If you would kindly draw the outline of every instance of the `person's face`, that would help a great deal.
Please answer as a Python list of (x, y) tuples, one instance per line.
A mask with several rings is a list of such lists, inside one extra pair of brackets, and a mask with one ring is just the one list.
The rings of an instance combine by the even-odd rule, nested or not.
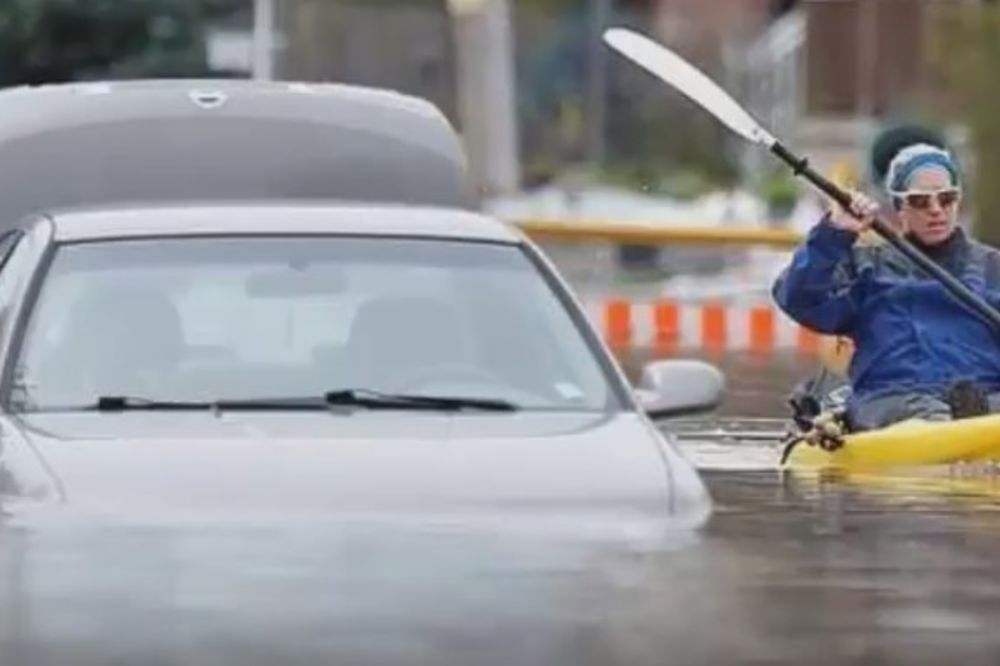
[(950, 174), (944, 169), (934, 165), (917, 170), (911, 178), (905, 194), (901, 196), (902, 204), (899, 210), (899, 215), (905, 229), (926, 245), (934, 245), (947, 240), (955, 229), (961, 196), (960, 190), (951, 183)]

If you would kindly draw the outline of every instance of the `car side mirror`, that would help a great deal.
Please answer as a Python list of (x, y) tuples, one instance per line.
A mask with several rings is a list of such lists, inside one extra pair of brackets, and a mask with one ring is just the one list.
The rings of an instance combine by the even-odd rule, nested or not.
[(718, 407), (724, 394), (726, 385), (725, 375), (715, 366), (709, 363), (692, 359), (671, 359), (652, 362), (643, 367), (641, 379), (635, 393), (642, 407), (652, 419), (662, 419), (693, 415), (711, 411)]

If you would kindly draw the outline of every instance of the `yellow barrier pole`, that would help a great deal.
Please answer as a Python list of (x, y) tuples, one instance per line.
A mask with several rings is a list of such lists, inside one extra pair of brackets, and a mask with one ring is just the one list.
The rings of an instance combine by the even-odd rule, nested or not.
[(792, 230), (764, 228), (723, 228), (688, 226), (680, 227), (654, 226), (650, 224), (628, 223), (594, 220), (576, 220), (568, 221), (529, 219), (515, 219), (509, 221), (535, 240), (588, 241), (602, 241), (626, 244), (655, 245), (677, 244), (700, 245), (759, 245), (785, 249), (795, 248), (802, 240), (802, 235)]

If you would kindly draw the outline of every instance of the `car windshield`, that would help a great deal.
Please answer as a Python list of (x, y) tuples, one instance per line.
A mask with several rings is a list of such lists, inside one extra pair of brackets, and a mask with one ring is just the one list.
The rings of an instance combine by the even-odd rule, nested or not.
[(409, 395), (483, 398), (507, 401), (521, 410), (605, 410), (616, 403), (606, 371), (561, 300), (528, 255), (518, 246), (482, 242), (342, 236), (139, 238), (59, 245), (34, 305), (15, 370), (11, 406), (18, 411), (80, 409), (108, 396), (164, 401), (222, 401), (324, 396), (332, 391), (363, 390)]

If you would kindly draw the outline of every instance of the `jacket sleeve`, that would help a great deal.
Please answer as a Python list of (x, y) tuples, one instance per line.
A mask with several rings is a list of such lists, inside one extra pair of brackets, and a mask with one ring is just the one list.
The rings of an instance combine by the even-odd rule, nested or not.
[(856, 233), (836, 228), (825, 218), (811, 229), (805, 242), (796, 249), (790, 263), (779, 276), (772, 288), (772, 295), (778, 305), (787, 315), (800, 324), (815, 331), (828, 334), (846, 335), (852, 332), (860, 306), (860, 278), (853, 263), (853, 245)]

